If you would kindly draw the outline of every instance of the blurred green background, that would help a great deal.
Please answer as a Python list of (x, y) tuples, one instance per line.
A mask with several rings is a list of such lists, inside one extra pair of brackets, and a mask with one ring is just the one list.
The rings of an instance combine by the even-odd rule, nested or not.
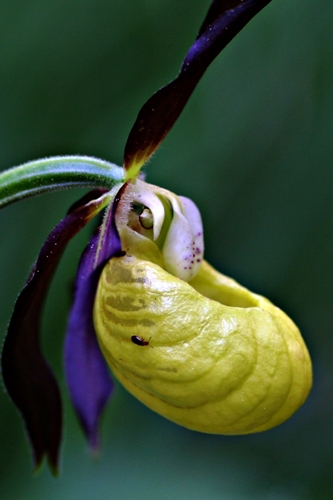
[[(100, 458), (91, 460), (69, 403), (63, 380), (61, 347), (76, 263), (90, 232), (86, 230), (70, 245), (54, 282), (44, 317), (44, 348), (62, 386), (65, 409), (65, 430), (60, 479), (53, 479), (45, 466), (37, 477), (31, 475), (31, 457), (20, 417), (5, 393), (0, 392), (0, 498), (6, 500), (72, 499), (127, 500), (246, 500), (320, 500), (333, 498), (333, 265), (333, 166), (333, 4), (331, 0), (273, 0), (218, 57), (202, 80), (177, 123), (147, 168), (149, 181), (194, 199), (200, 208), (205, 224), (206, 258), (220, 270), (281, 306), (299, 325), (314, 359), (314, 388), (304, 407), (288, 422), (266, 433), (241, 437), (210, 436), (192, 432), (175, 425), (148, 410), (119, 386), (103, 418), (103, 446)], [(151, 94), (175, 76), (211, 1), (207, 0), (14, 0), (0, 4), (0, 170), (40, 157), (62, 154), (89, 154), (121, 164), (124, 144), (140, 107)], [(17, 295), (45, 237), (81, 192), (68, 191), (22, 202), (0, 211), (0, 339), (4, 338), (6, 327)]]

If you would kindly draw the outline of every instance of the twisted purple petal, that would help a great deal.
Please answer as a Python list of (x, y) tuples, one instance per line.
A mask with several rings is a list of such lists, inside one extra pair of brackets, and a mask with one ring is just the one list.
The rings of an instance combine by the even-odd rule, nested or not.
[(136, 174), (139, 169), (157, 149), (179, 116), (200, 79), (210, 64), (221, 51), (248, 22), (272, 0), (214, 0), (207, 14), (196, 41), (189, 50), (177, 78), (154, 94), (142, 107), (128, 137), (124, 153), (124, 167)]
[(65, 364), (66, 376), (72, 402), (91, 449), (96, 450), (99, 444), (98, 430), (101, 413), (111, 394), (113, 387), (113, 383), (111, 379), (104, 359), (99, 348), (93, 323), (93, 307), (98, 280), (105, 263), (112, 257), (121, 253), (121, 243), (115, 223), (115, 213), (123, 187), (109, 209), (103, 225), (105, 231), (99, 230), (94, 234), (83, 254), (77, 272), (73, 304), (70, 314), (67, 329), (65, 345)]

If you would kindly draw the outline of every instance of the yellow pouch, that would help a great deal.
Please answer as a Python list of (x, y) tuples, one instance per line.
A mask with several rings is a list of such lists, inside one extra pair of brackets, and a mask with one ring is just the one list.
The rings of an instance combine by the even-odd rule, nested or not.
[(131, 255), (110, 259), (102, 272), (94, 305), (94, 322), (101, 349), (114, 374), (126, 389), (151, 409), (178, 424), (201, 432), (221, 434), (244, 434), (263, 431), (278, 425), (290, 417), (305, 401), (312, 384), (312, 370), (309, 354), (299, 331), (289, 317), (263, 297), (249, 291), (231, 279), (217, 272), (204, 260), (198, 274), (188, 283), (168, 272), (157, 264)]

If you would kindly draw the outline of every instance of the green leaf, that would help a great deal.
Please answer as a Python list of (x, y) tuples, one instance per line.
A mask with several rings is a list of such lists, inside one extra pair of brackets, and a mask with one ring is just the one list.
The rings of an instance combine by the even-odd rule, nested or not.
[(5, 171), (0, 174), (0, 209), (13, 202), (32, 196), (56, 190), (60, 190), (68, 188), (87, 187), (103, 187), (109, 189), (123, 182), (124, 173), (123, 168), (117, 166), (111, 163), (95, 158), (83, 156), (59, 156), (33, 161)]

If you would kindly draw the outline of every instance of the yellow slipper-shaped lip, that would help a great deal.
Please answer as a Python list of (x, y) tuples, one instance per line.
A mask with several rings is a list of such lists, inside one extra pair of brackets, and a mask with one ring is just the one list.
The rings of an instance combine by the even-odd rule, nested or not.
[(102, 272), (94, 305), (94, 323), (101, 348), (114, 374), (128, 391), (149, 407), (165, 417), (188, 428), (207, 433), (242, 434), (264, 431), (281, 423), (290, 417), (305, 401), (312, 384), (312, 371), (310, 357), (298, 328), (285, 314), (266, 299), (249, 291), (231, 279), (219, 273), (204, 260), (197, 275), (188, 283), (174, 276), (157, 264), (131, 255), (110, 259)]

